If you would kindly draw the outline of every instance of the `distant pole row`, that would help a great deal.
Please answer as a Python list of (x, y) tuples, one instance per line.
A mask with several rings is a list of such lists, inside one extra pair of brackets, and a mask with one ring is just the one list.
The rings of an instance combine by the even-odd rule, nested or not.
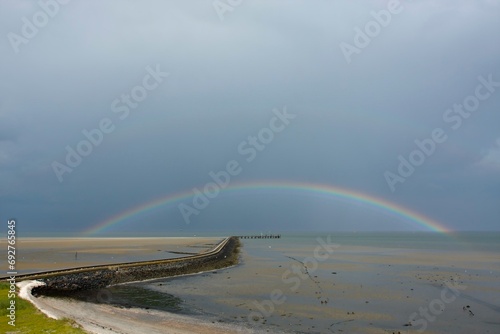
[(277, 239), (281, 238), (281, 235), (279, 234), (266, 234), (264, 235), (251, 235), (237, 236), (238, 238), (243, 239)]

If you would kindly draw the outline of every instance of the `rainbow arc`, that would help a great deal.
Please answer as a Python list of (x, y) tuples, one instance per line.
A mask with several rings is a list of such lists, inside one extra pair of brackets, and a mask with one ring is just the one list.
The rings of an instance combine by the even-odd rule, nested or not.
[[(443, 233), (448, 233), (452, 232), (448, 227), (424, 215), (382, 198), (353, 190), (330, 185), (309, 183), (290, 181), (260, 181), (256, 182), (234, 183), (221, 190), (221, 193), (230, 192), (268, 191), (277, 190), (295, 192), (300, 192), (306, 194), (318, 194), (337, 199), (351, 201), (355, 203), (359, 203), (372, 208), (377, 209), (400, 219), (401, 223), (412, 224), (422, 227), (426, 230)], [(112, 228), (133, 218), (137, 218), (151, 211), (166, 207), (194, 198), (194, 190), (187, 190), (155, 199), (141, 204), (117, 214), (89, 228), (82, 233), (86, 235), (96, 235)]]

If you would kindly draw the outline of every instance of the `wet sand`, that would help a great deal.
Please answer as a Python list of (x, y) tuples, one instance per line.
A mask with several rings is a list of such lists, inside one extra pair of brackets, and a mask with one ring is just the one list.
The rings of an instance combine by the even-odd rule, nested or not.
[(39, 282), (31, 281), (21, 283), (22, 293), (25, 298), (29, 299), (48, 316), (55, 319), (69, 318), (74, 320), (84, 329), (90, 333), (101, 334), (128, 334), (145, 333), (158, 334), (162, 333), (181, 334), (192, 334), (196, 333), (205, 334), (211, 333), (234, 334), (256, 333), (254, 331), (227, 324), (214, 323), (181, 315), (151, 310), (136, 308), (119, 308), (104, 304), (97, 304), (59, 298), (41, 297), (35, 298), (29, 294), (30, 285), (35, 286)]
[[(403, 249), (346, 245), (341, 245), (330, 254), (322, 251), (317, 254), (325, 259), (307, 263), (306, 259), (315, 257), (314, 250), (317, 245), (314, 241), (310, 244), (302, 245), (280, 241), (244, 241), (241, 263), (235, 267), (182, 277), (170, 278), (132, 284), (133, 286), (173, 295), (183, 300), (182, 306), (191, 316), (150, 309), (115, 307), (108, 304), (95, 304), (42, 297), (43, 307), (59, 310), (63, 316), (71, 317), (97, 333), (332, 333), (419, 333), (425, 320), (425, 333), (499, 333), (500, 325), (500, 258), (496, 251)], [(429, 309), (435, 307), (435, 314), (430, 314), (430, 320), (419, 314), (421, 308)], [(272, 292), (282, 291), (281, 302), (272, 302)], [(416, 313), (412, 327), (408, 326), (412, 313)], [(444, 297), (454, 300), (443, 302), (443, 291), (447, 291)], [(447, 283), (456, 287), (454, 291), (449, 289)]]
[(17, 267), (19, 274), (59, 269), (105, 264), (174, 258), (208, 251), (224, 238), (198, 238), (176, 237), (174, 238), (22, 238), (18, 239), (16, 248), (18, 252)]
[[(304, 259), (313, 257), (314, 246), (299, 248), (286, 246), (282, 247), (276, 242), (249, 242), (244, 242), (242, 264), (234, 268), (185, 278), (173, 278), (142, 284), (145, 288), (166, 292), (182, 298), (187, 309), (197, 310), (209, 318), (251, 327), (260, 332), (283, 330), (290, 333), (418, 333), (426, 321), (425, 333), (497, 333), (500, 328), (500, 258), (497, 253), (462, 251), (440, 251), (412, 250), (342, 245), (324, 261), (318, 261), (317, 265)], [(429, 321), (419, 313), (421, 308), (436, 307), (435, 315), (430, 313)], [(283, 293), (282, 302), (273, 302), (272, 292), (278, 290)], [(413, 312), (417, 312), (412, 326), (407, 326)], [(440, 301), (444, 290), (447, 303)], [(447, 284), (457, 287), (455, 292), (448, 288)], [(308, 275), (300, 261), (308, 266)], [(299, 269), (297, 274), (292, 274), (294, 266)]]

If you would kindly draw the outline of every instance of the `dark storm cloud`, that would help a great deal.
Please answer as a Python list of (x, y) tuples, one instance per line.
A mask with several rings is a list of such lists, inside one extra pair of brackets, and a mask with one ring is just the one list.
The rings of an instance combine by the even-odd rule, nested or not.
[[(499, 55), (500, 1), (400, 1), (401, 9), (348, 63), (340, 46), (342, 42), (354, 45), (356, 33), (374, 19), (373, 13), (388, 9), (388, 1), (296, 1), (248, 1), (225, 13), (222, 22), (211, 1), (150, 1), (71, 1), (52, 8), (52, 16), (29, 36), (24, 36), (26, 22), (43, 18), (43, 8), (38, 1), (4, 1), (0, 6), (2, 65), (0, 69), (0, 200), (6, 214), (21, 219), (30, 231), (53, 230), (79, 231), (131, 207), (167, 194), (201, 186), (209, 181), (209, 172), (220, 170), (232, 159), (245, 161), (237, 146), (269, 124), (273, 109), (285, 107), (298, 117), (247, 165), (235, 181), (270, 179), (292, 180), (337, 185), (367, 193), (399, 203), (456, 228), (469, 229), (470, 217), (480, 216), (479, 229), (497, 228), (499, 192), (498, 124), (500, 120), (500, 88), (454, 130), (443, 118), (445, 112), (474, 92), (479, 76), (500, 81)], [(357, 214), (331, 200), (332, 209), (305, 194), (300, 202), (283, 195), (266, 205), (253, 197), (228, 207), (221, 197), (211, 210), (202, 213), (189, 228), (228, 228), (230, 221), (242, 221), (234, 229), (258, 226), (264, 228), (279, 219), (282, 229), (346, 228), (345, 219), (380, 221), (379, 229), (393, 228), (375, 213)], [(397, 172), (399, 155), (407, 158), (417, 147), (414, 141), (428, 139), (435, 128), (442, 128), (448, 137), (392, 194), (384, 177), (384, 171)], [(53, 169), (53, 161), (66, 164), (67, 146), (75, 150), (87, 132), (98, 128), (102, 119), (109, 119), (114, 127), (60, 183)], [(122, 119), (112, 108), (113, 102), (133, 93), (134, 88), (142, 85), (148, 66), (170, 73), (168, 77)], [(151, 230), (176, 230), (186, 227), (176, 207), (158, 211), (147, 224)], [(12, 33), (26, 39), (13, 46)], [(330, 215), (338, 220), (337, 225), (328, 225)]]

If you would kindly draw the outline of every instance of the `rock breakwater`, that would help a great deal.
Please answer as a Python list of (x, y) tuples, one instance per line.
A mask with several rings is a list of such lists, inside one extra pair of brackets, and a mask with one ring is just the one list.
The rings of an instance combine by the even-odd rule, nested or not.
[(46, 285), (34, 288), (32, 292), (35, 296), (40, 294), (49, 295), (67, 295), (74, 292), (99, 289), (115, 284), (188, 274), (222, 268), (236, 264), (238, 261), (240, 243), (238, 237), (231, 237), (224, 240), (211, 251), (197, 255), (174, 259), (152, 261), (101, 266), (66, 271), (60, 271), (53, 273), (47, 273), (35, 275), (25, 278), (36, 279), (45, 283)]

